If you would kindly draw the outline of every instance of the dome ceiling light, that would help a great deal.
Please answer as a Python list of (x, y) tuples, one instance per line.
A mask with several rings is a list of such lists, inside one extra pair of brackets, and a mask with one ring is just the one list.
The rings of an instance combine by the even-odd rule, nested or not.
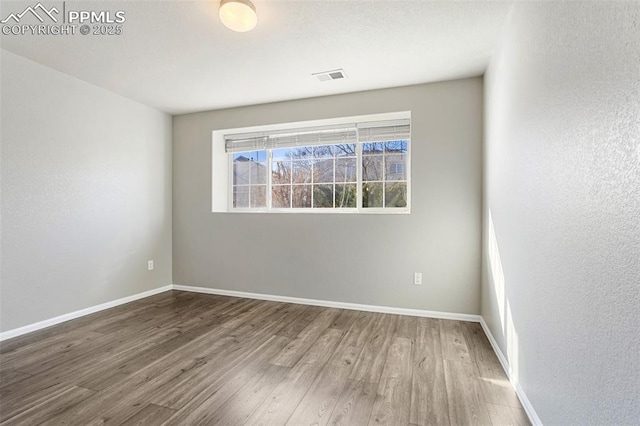
[(223, 24), (230, 29), (237, 32), (246, 32), (251, 30), (257, 25), (257, 16), (255, 7), (250, 0), (220, 0), (219, 16)]

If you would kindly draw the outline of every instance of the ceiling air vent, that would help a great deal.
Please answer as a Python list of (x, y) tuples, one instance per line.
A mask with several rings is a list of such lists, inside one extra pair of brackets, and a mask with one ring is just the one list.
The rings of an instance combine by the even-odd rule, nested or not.
[(325, 81), (342, 79), (347, 78), (346, 74), (345, 74), (344, 70), (340, 69), (336, 70), (328, 71), (317, 73), (311, 74), (314, 76), (320, 81)]

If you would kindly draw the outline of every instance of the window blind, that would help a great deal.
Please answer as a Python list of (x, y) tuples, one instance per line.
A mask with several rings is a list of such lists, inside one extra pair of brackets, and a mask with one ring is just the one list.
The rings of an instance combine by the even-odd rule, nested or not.
[(289, 148), (305, 146), (327, 145), (351, 143), (355, 143), (357, 139), (357, 135), (355, 126), (343, 125), (339, 127), (329, 127), (298, 129), (293, 129), (284, 131), (228, 135), (225, 136), (225, 149), (227, 153), (259, 150), (281, 148)]
[(405, 119), (401, 120), (384, 121), (359, 123), (357, 126), (358, 132), (358, 142), (379, 142), (403, 140), (410, 140), (410, 119)]
[(228, 153), (254, 151), (267, 149), (290, 148), (304, 146), (329, 145), (362, 142), (379, 142), (393, 140), (406, 140), (410, 138), (410, 119), (396, 120), (359, 123), (276, 131), (225, 135), (225, 151)]

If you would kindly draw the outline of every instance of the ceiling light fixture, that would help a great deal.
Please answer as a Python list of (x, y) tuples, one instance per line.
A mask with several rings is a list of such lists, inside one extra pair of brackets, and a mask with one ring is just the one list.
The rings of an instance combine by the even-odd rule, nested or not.
[(219, 16), (223, 24), (230, 29), (237, 32), (246, 32), (251, 30), (257, 25), (257, 16), (255, 7), (250, 0), (220, 0)]

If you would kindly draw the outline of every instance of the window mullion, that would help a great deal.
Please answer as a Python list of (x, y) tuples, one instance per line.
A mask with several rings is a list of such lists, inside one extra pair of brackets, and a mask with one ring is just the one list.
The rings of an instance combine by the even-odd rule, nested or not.
[(357, 178), (357, 208), (358, 212), (362, 211), (363, 206), (362, 205), (362, 197), (363, 185), (362, 181), (363, 177), (362, 162), (363, 161), (362, 154), (362, 143), (356, 141), (357, 168), (356, 166)]
[(252, 208), (252, 185), (254, 185), (253, 178), (253, 171), (254, 166), (256, 163), (252, 156), (251, 155), (249, 163), (248, 178), (249, 185), (248, 183), (248, 208)]
[[(311, 197), (311, 207), (309, 208), (314, 208), (314, 175), (315, 161), (315, 157), (312, 153), (311, 160), (311, 166), (310, 171), (311, 177), (310, 181)], [(312, 151), (313, 153), (313, 148)]]
[(336, 206), (335, 202), (336, 198), (336, 174), (337, 162), (336, 151), (334, 147), (332, 162), (333, 162), (333, 170), (332, 191), (332, 206), (335, 210)]
[(382, 204), (381, 208), (386, 208), (386, 155), (387, 155), (385, 151), (386, 149), (385, 145), (383, 143), (382, 165)]
[(229, 209), (234, 209), (235, 207), (233, 203), (234, 199), (235, 182), (234, 181), (234, 163), (233, 154), (229, 156), (229, 180), (231, 183), (231, 191), (228, 191), (228, 199), (227, 204), (228, 202)]
[(290, 165), (289, 174), (289, 181), (290, 201), (289, 208), (293, 208), (294, 191), (293, 178), (293, 158), (289, 158), (289, 167)]
[(267, 192), (266, 196), (267, 210), (271, 212), (272, 206), (272, 150), (268, 149), (270, 150), (266, 150), (267, 158), (267, 185), (266, 192)]

